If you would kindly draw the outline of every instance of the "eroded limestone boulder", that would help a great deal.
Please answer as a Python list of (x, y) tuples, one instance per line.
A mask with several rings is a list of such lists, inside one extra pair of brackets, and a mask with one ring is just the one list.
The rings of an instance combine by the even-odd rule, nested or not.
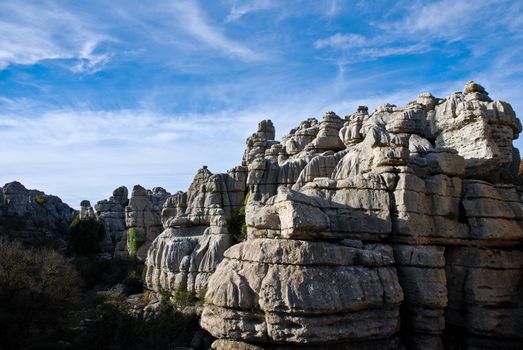
[(399, 329), (399, 306), (404, 297), (393, 266), (392, 252), (386, 248), (371, 245), (358, 249), (335, 244), (297, 240), (253, 239), (230, 248), (210, 280), (206, 297), (207, 305), (204, 310), (201, 323), (214, 337), (229, 338), (245, 341), (306, 344), (384, 339), (394, 335)]
[(509, 103), (501, 101), (492, 101), (483, 87), (476, 83), (470, 82), (466, 85), (463, 93), (456, 93), (444, 100), (435, 107), (435, 114), (431, 127), (437, 148), (454, 148), (466, 161), (466, 176), (491, 181), (498, 181), (502, 173), (507, 171), (513, 160), (513, 153), (512, 140), (516, 138), (521, 131), (521, 125)]

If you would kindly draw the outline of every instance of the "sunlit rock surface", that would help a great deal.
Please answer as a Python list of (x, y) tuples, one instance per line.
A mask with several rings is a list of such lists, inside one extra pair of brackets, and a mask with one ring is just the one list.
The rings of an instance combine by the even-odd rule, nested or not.
[(310, 348), (369, 349), (438, 349), (448, 348), (515, 349), (523, 347), (523, 216), (521, 180), (518, 176), (519, 154), (511, 144), (521, 131), (521, 125), (509, 103), (492, 100), (481, 85), (469, 81), (462, 92), (441, 99), (425, 93), (403, 107), (386, 104), (369, 113), (365, 105), (343, 119), (329, 111), (321, 121), (310, 117), (278, 142), (273, 140), (274, 128), (271, 121), (260, 122), (257, 132), (248, 139), (242, 163), (249, 170), (246, 182), (249, 195), (245, 212), (249, 240), (228, 249), (209, 280), (201, 325), (218, 339), (214, 344), (215, 349), (250, 349), (263, 348), (284, 349), (305, 345)]

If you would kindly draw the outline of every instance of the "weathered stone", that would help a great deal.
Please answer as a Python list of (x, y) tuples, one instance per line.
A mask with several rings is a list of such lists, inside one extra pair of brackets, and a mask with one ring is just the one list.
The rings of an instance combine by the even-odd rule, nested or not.
[(467, 247), (448, 248), (447, 259), (447, 275), (452, 276), (448, 283), (449, 299), (447, 314), (447, 322), (453, 326), (463, 328), (469, 333), (481, 336), (516, 338), (523, 343), (523, 334), (521, 334), (521, 326), (523, 322), (523, 295), (521, 291), (521, 281), (523, 281), (523, 252), (519, 250), (503, 250), (486, 248), (482, 249)]
[[(204, 166), (197, 173), (187, 192), (179, 192), (165, 201), (162, 211), (161, 218), (164, 230), (153, 242), (149, 250), (146, 262), (147, 270), (146, 283), (149, 288), (158, 291), (165, 290), (174, 293), (179, 290), (197, 291), (205, 289), (209, 278), (222, 258), (225, 250), (231, 246), (231, 240), (229, 228), (231, 222), (237, 218), (244, 201), (247, 172), (245, 167), (237, 167), (230, 170), (225, 174), (213, 174)], [(264, 124), (267, 130), (262, 132), (270, 132), (270, 127)]]
[[(234, 246), (226, 252), (226, 257), (219, 265), (209, 282), (206, 298), (207, 305), (202, 316), (202, 326), (215, 336), (252, 341), (268, 341), (300, 344), (352, 340), (361, 340), (391, 336), (398, 331), (399, 305), (404, 298), (394, 269), (389, 266), (394, 262), (388, 254), (384, 256), (375, 249), (369, 251), (326, 243), (289, 240), (254, 239)], [(220, 315), (229, 313), (228, 321), (223, 323)]]
[(55, 196), (46, 194), (40, 191), (27, 189), (20, 183), (16, 181), (6, 184), (0, 188), (0, 236), (6, 236), (12, 239), (18, 240), (28, 246), (50, 245), (61, 249), (65, 249), (67, 245), (66, 241), (69, 224), (78, 213), (78, 212), (66, 204), (59, 198)]
[[(404, 107), (386, 104), (375, 109), (370, 116), (363, 106), (343, 120), (330, 111), (321, 122), (309, 117), (279, 141), (274, 140), (274, 128), (271, 121), (260, 122), (256, 133), (249, 137), (243, 159), (243, 176), (212, 175), (204, 168), (187, 193), (179, 193), (166, 202), (161, 220), (167, 229), (151, 251), (148, 260), (148, 286), (157, 289), (197, 289), (207, 284), (206, 304), (201, 321), (202, 326), (218, 338), (215, 348), (279, 348), (336, 346), (359, 349), (378, 348), (438, 349), (459, 346), (461, 340), (472, 347), (514, 346), (522, 339), (516, 329), (521, 328), (523, 311), (519, 288), (523, 268), (520, 257), (523, 234), (522, 188), (516, 174), (519, 157), (512, 144), (522, 127), (508, 103), (492, 100), (481, 85), (469, 81), (463, 91), (441, 100), (425, 92)], [(228, 248), (217, 243), (228, 235), (229, 221), (242, 205), (245, 192), (250, 193), (244, 209), (248, 241)], [(397, 342), (400, 322), (403, 345)]]
[[(136, 254), (137, 259), (144, 260), (147, 256), (147, 252), (152, 242), (162, 231), (162, 227), (160, 215), (163, 204), (170, 195), (167, 191), (160, 187), (156, 187), (151, 191), (146, 189), (139, 185), (135, 185), (133, 189), (131, 197), (128, 204), (125, 208), (125, 215), (127, 231), (125, 239), (127, 242), (127, 247), (130, 254)], [(133, 253), (133, 245), (137, 245), (137, 250)]]
[(102, 248), (104, 251), (111, 252), (118, 256), (127, 255), (127, 243), (126, 239), (122, 240), (126, 235), (125, 208), (129, 202), (128, 195), (128, 191), (126, 187), (122, 186), (114, 190), (112, 195), (109, 199), (105, 199), (97, 202), (95, 206), (96, 216), (99, 222), (104, 226), (105, 236), (102, 242)]
[(82, 219), (87, 219), (92, 218), (90, 219), (95, 219), (95, 214), (93, 209), (91, 206), (90, 201), (86, 200), (82, 200), (80, 204), (79, 218)]

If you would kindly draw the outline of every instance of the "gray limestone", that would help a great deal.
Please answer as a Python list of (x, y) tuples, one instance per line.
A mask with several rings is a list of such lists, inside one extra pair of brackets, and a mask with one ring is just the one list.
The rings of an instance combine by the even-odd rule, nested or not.
[[(515, 163), (520, 160), (511, 143), (521, 131), (521, 125), (509, 103), (493, 100), (481, 85), (469, 81), (463, 91), (442, 99), (425, 92), (404, 107), (386, 104), (375, 109), (370, 115), (363, 105), (343, 119), (329, 111), (321, 122), (309, 117), (280, 141), (275, 141), (272, 122), (265, 120), (248, 140), (242, 163), (247, 169), (246, 187), (250, 194), (245, 210), (248, 240), (219, 253), (224, 257), (210, 277), (206, 275), (207, 291), (201, 325), (218, 339), (213, 346), (217, 349), (283, 348), (306, 345), (318, 349), (328, 344), (356, 349), (375, 348), (401, 348), (397, 340), (401, 326), (405, 346), (410, 349), (443, 349), (444, 345), (470, 344), (471, 348), (515, 348), (523, 343), (523, 303), (521, 298), (523, 221), (522, 193)], [(188, 211), (187, 200), (181, 194), (172, 203), (172, 212)], [(177, 256), (176, 265), (189, 264)]]

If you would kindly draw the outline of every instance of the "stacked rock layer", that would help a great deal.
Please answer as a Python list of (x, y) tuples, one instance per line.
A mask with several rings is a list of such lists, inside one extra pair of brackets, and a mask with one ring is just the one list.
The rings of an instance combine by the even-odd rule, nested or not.
[(244, 202), (247, 169), (241, 166), (234, 168), (223, 174), (212, 174), (205, 165), (197, 173), (187, 192), (179, 192), (167, 199), (164, 204), (161, 214), (161, 220), (164, 230), (152, 243), (148, 251), (146, 263), (147, 272), (146, 281), (148, 288), (158, 292), (167, 291), (175, 294), (176, 291), (199, 291), (206, 287), (209, 277), (215, 270), (218, 263), (222, 260), (224, 251), (231, 246), (231, 236), (229, 230), (230, 223), (237, 215)]
[(233, 349), (308, 346), (365, 349), (394, 349), (403, 346), (414, 349), (441, 349), (445, 347), (480, 348), (520, 348), (523, 343), (523, 250), (523, 210), (517, 170), (519, 155), (511, 143), (521, 131), (521, 125), (509, 103), (491, 100), (484, 88), (470, 81), (463, 91), (441, 100), (426, 92), (403, 108), (388, 104), (375, 109), (370, 116), (365, 106), (342, 119), (330, 111), (320, 122), (312, 118), (303, 122), (280, 142), (274, 141), (274, 129), (270, 121), (261, 122), (256, 133), (248, 139), (243, 164), (248, 169), (247, 188), (250, 193), (246, 209), (248, 240), (227, 250), (209, 281), (201, 323), (218, 340), (213, 347)]

